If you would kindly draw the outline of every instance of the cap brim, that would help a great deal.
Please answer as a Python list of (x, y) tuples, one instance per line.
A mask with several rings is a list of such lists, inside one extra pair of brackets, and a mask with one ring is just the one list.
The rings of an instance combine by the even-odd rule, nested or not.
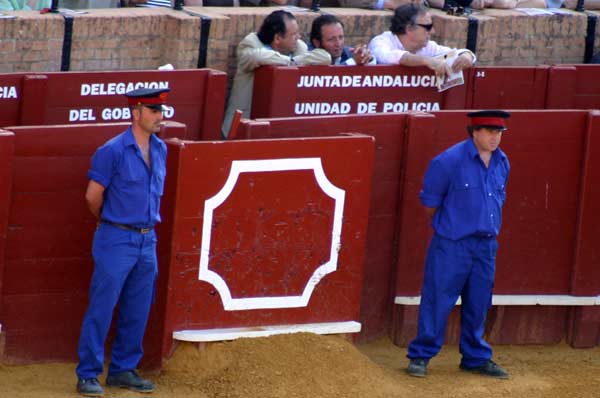
[(479, 128), (484, 128), (492, 130), (505, 131), (507, 130), (507, 128), (502, 126), (490, 125), (476, 125), (472, 127), (476, 129)]
[(144, 106), (151, 109), (159, 111), (164, 111), (167, 109), (161, 104), (143, 104), (143, 106)]

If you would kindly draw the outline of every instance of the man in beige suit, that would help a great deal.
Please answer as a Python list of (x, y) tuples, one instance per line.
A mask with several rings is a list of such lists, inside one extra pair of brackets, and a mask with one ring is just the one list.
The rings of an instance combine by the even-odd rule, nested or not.
[(308, 51), (307, 46), (300, 38), (297, 21), (291, 13), (283, 10), (277, 10), (267, 16), (257, 33), (250, 33), (239, 43), (237, 50), (237, 69), (222, 128), (223, 137), (227, 137), (235, 110), (241, 110), (244, 118), (250, 118), (254, 76), (255, 69), (263, 65), (331, 65), (331, 57), (325, 50), (319, 49)]

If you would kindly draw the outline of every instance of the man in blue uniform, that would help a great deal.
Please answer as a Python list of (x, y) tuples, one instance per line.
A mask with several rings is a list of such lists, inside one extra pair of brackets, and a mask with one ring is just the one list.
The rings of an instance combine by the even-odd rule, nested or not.
[(77, 391), (84, 396), (103, 396), (103, 390), (97, 378), (103, 370), (105, 341), (115, 307), (119, 306), (117, 327), (106, 384), (110, 386), (126, 388), (140, 392), (150, 392), (154, 390), (153, 383), (140, 377), (135, 370), (143, 354), (142, 342), (154, 293), (155, 282), (157, 275), (156, 236), (153, 226), (160, 221), (159, 209), (166, 171), (166, 144), (154, 135), (160, 131), (163, 107), (169, 89), (138, 89), (127, 93), (132, 122), (129, 128), (100, 147), (93, 156), (88, 176), (90, 180), (85, 196), (88, 207), (94, 216), (98, 218), (98, 226), (94, 236), (92, 252), (95, 265), (90, 287), (89, 304), (83, 321), (78, 350), (79, 355)]
[(420, 200), (432, 216), (432, 225), (434, 232), (427, 254), (420, 304), (417, 336), (408, 347), (408, 357), (410, 361), (407, 371), (411, 376), (426, 377), (428, 361), (441, 350), (445, 334), (447, 319), (457, 300), (461, 297), (461, 325), (460, 350), (462, 357), (460, 368), (466, 371), (503, 379), (508, 378), (508, 373), (492, 361), (492, 348), (483, 338), (486, 314), (491, 305), (492, 289), (494, 282), (496, 251), (498, 246), (496, 238), (500, 230), (505, 191), (510, 168), (508, 158), (498, 147), (503, 133), (506, 129), (505, 120), (511, 115), (505, 111), (491, 110), (468, 113), (472, 123), (468, 127), (470, 138), (451, 147), (432, 160), (425, 175)]

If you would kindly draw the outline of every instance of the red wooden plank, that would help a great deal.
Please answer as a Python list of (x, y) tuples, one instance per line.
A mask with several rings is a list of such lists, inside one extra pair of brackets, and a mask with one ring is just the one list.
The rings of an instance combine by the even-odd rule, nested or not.
[(31, 225), (24, 226), (14, 225), (9, 226), (8, 234), (6, 242), (6, 259), (26, 259), (59, 258), (78, 257), (83, 258), (90, 255), (91, 247), (91, 243), (95, 227), (95, 223), (71, 223), (66, 225), (61, 225), (42, 227)]
[(13, 259), (6, 262), (4, 276), (6, 283), (2, 294), (11, 295), (63, 293), (67, 292), (86, 294), (89, 288), (89, 284), (93, 269), (93, 261), (90, 253), (86, 257)]
[(573, 272), (571, 276), (571, 293), (575, 295), (586, 295), (595, 296), (600, 295), (600, 269), (598, 265), (600, 258), (600, 226), (598, 222), (598, 214), (600, 214), (600, 188), (597, 183), (600, 177), (600, 111), (593, 111), (589, 113), (585, 132), (586, 137), (584, 161), (582, 167), (583, 175), (580, 196), (577, 232), (577, 240), (573, 268)]
[[(215, 145), (211, 143), (189, 143), (184, 146), (169, 145), (169, 151), (179, 152), (179, 165), (169, 164), (169, 173), (177, 174), (176, 197), (180, 198), (174, 216), (164, 345), (171, 346), (171, 331), (178, 329), (228, 327), (321, 322), (358, 319), (368, 205), (373, 155), (373, 140), (369, 137), (351, 137), (285, 140), (235, 141)], [(330, 182), (346, 192), (337, 270), (323, 278), (315, 287), (307, 305), (289, 308), (262, 308), (224, 311), (223, 299), (216, 286), (198, 279), (200, 255), (198, 247), (206, 237), (202, 235), (205, 201), (220, 191), (229, 175), (232, 160), (260, 160), (310, 158), (320, 157), (324, 172)], [(316, 191), (303, 173), (271, 172), (241, 173), (238, 183), (240, 191), (233, 190), (226, 200), (213, 211), (208, 269), (219, 273), (227, 283), (233, 298), (264, 297), (268, 299), (290, 293), (294, 296), (301, 286), (322, 259), (322, 249), (330, 238), (320, 223), (329, 217), (327, 207), (331, 200)], [(244, 263), (237, 262), (235, 251), (246, 253)], [(228, 252), (234, 262), (226, 262)], [(289, 206), (289, 201), (297, 201), (296, 205)]]
[(498, 108), (519, 109), (543, 109), (545, 105), (548, 66), (538, 66), (536, 67), (475, 67), (472, 72), (473, 79), (471, 84), (472, 96), (472, 103), (466, 104), (465, 109), (494, 109)]
[(116, 124), (77, 125), (51, 126), (34, 126), (36, 127), (24, 126), (20, 127), (16, 126), (9, 129), (16, 133), (16, 142), (15, 155), (20, 156), (87, 156), (91, 157), (97, 147), (101, 145), (109, 139), (127, 129), (130, 123), (120, 123)]
[[(202, 136), (204, 127), (213, 131), (218, 127), (216, 117), (223, 112), (226, 84), (225, 73), (208, 69), (162, 71), (130, 71), (45, 73), (46, 82), (40, 86), (41, 80), (32, 79), (27, 83), (38, 86), (39, 90), (35, 90), (35, 101), (26, 101), (32, 104), (46, 104), (41, 110), (37, 105), (34, 110), (28, 109), (23, 110), (25, 117), (21, 124), (105, 123), (128, 121), (130, 117), (126, 100), (123, 94), (132, 89), (142, 87), (171, 87), (168, 103), (171, 108), (165, 112), (165, 119), (186, 124), (191, 135), (185, 138), (197, 139)], [(216, 116), (204, 121), (204, 108), (211, 108)], [(210, 86), (211, 94), (206, 97), (206, 90)]]
[(87, 176), (87, 171), (90, 165), (90, 160), (91, 156), (69, 157), (22, 157), (18, 156), (14, 159), (13, 192), (25, 193), (40, 192), (81, 192), (82, 201), (88, 179)]
[[(348, 68), (341, 66), (263, 67), (255, 73), (252, 114), (252, 118), (306, 116), (317, 115), (367, 113), (419, 111), (434, 111), (442, 109), (464, 109), (467, 96), (467, 85), (458, 86), (440, 93), (437, 88), (437, 80), (432, 71), (424, 67), (415, 68), (387, 65), (377, 65), (363, 68)], [(287, 94), (281, 97), (282, 92)]]
[(0, 128), (17, 124), (19, 124), (22, 95), (22, 78), (26, 75), (23, 73), (15, 73), (13, 74), (0, 74)]
[[(3, 281), (5, 262), (5, 252), (7, 231), (11, 197), (12, 181), (12, 165), (14, 150), (14, 134), (6, 131), (0, 130), (0, 181), (3, 181), (0, 185), (0, 298), (2, 297), (4, 284)], [(0, 299), (0, 311), (2, 311)]]
[(41, 332), (58, 329), (67, 330), (79, 330), (87, 304), (87, 292), (74, 292), (64, 291), (60, 293), (45, 294), (4, 295), (3, 326), (10, 332), (34, 331)]

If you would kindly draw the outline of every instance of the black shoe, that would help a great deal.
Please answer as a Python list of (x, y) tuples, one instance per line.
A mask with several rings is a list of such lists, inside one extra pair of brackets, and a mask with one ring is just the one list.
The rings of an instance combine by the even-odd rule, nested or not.
[(107, 376), (106, 383), (108, 386), (126, 388), (138, 392), (147, 393), (151, 392), (155, 390), (155, 386), (151, 381), (141, 378), (135, 370), (128, 371), (122, 372)]
[(474, 367), (466, 367), (461, 362), (460, 367), (462, 370), (487, 376), (502, 379), (508, 379), (509, 375), (507, 371), (500, 366), (495, 363), (491, 360), (489, 360), (481, 365)]
[(421, 358), (415, 358), (411, 359), (406, 371), (410, 375), (416, 377), (426, 377), (427, 371), (428, 360)]
[(76, 388), (78, 393), (84, 396), (93, 397), (100, 397), (104, 395), (104, 392), (97, 378), (83, 379), (79, 377)]

